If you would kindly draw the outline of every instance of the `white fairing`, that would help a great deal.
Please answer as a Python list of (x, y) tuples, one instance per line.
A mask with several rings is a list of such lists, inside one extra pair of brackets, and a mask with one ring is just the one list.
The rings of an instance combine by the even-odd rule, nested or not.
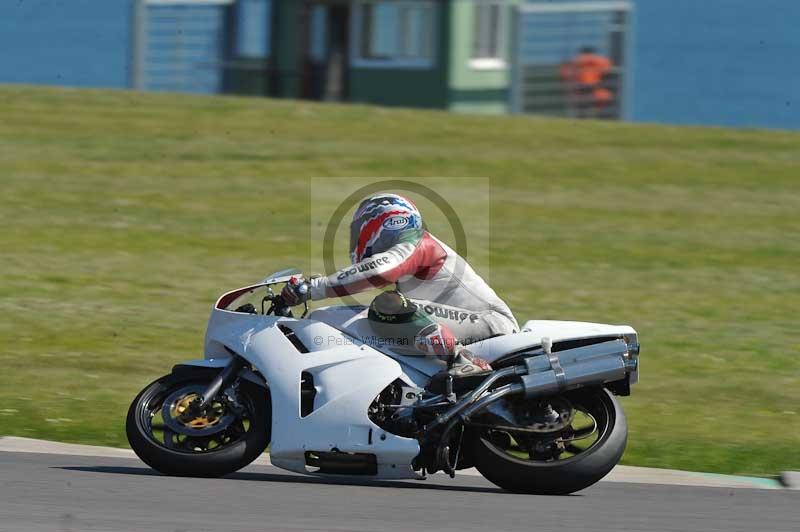
[[(420, 478), (412, 469), (411, 462), (419, 454), (419, 446), (416, 440), (397, 436), (382, 430), (368, 419), (367, 407), (385, 387), (403, 374), (400, 364), (371, 347), (355, 341), (328, 325), (319, 322), (240, 313), (215, 308), (212, 312), (206, 336), (205, 349), (206, 358), (227, 358), (226, 346), (250, 361), (269, 383), (272, 402), (272, 437), (270, 455), (273, 465), (306, 474), (305, 451), (327, 452), (337, 448), (340, 452), (369, 453), (377, 456), (379, 478)], [(300, 384), (303, 371), (313, 376), (317, 392), (313, 412), (304, 418), (300, 416)], [(309, 349), (309, 353), (300, 353), (278, 325), (290, 328)]]
[[(205, 340), (205, 362), (193, 362), (198, 365), (220, 366), (219, 359), (230, 358), (227, 348), (248, 360), (268, 382), (272, 403), (272, 436), (270, 454), (273, 465), (307, 474), (305, 453), (338, 451), (349, 453), (368, 453), (376, 456), (379, 478), (421, 478), (412, 468), (412, 461), (419, 453), (419, 442), (383, 431), (368, 418), (368, 407), (384, 388), (398, 378), (413, 386), (424, 387), (430, 377), (444, 368), (444, 364), (434, 358), (416, 355), (412, 347), (385, 344), (372, 333), (364, 308), (340, 306), (318, 309), (307, 320), (233, 312), (225, 309), (244, 294), (251, 294), (264, 285), (255, 285), (228, 293), (220, 298), (211, 314)], [(635, 331), (631, 327), (574, 322), (548, 321), (528, 321), (520, 333), (495, 338), (470, 345), (469, 349), (490, 362), (508, 354), (539, 346), (544, 336), (556, 341), (605, 336), (624, 336), (638, 344)], [(301, 375), (304, 371), (312, 375), (316, 392), (312, 412), (301, 418)]]
[(316, 310), (310, 315), (309, 319), (324, 323), (337, 330), (345, 332), (348, 336), (358, 340), (393, 358), (400, 363), (403, 369), (403, 373), (409, 383), (414, 383), (419, 387), (423, 387), (428, 382), (428, 378), (446, 368), (445, 363), (433, 357), (424, 356), (412, 346), (390, 343), (390, 341), (377, 335), (373, 330), (367, 317), (367, 308), (359, 306), (331, 306)]

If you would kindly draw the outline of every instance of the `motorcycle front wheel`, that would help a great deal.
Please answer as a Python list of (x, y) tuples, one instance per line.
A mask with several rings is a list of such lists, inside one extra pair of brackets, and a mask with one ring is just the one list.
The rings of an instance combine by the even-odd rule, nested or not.
[(269, 444), (271, 427), (271, 404), (268, 390), (248, 381), (244, 381), (220, 393), (204, 412), (193, 415), (186, 415), (193, 401), (200, 397), (217, 372), (213, 370), (199, 370), (194, 372), (167, 375), (156, 380), (139, 393), (129, 408), (126, 424), (127, 437), (131, 447), (140, 459), (154, 469), (166, 475), (190, 477), (220, 477), (242, 469), (262, 454)]
[(533, 431), (529, 428), (516, 431), (511, 427), (474, 429), (470, 431), (470, 454), (475, 466), (482, 475), (493, 483), (511, 492), (544, 495), (564, 495), (585, 489), (605, 477), (620, 461), (627, 443), (627, 424), (625, 415), (617, 399), (605, 388), (572, 391), (562, 396), (536, 403), (536, 409), (551, 402), (549, 412), (562, 411), (564, 420), (556, 431), (550, 433), (541, 425)]

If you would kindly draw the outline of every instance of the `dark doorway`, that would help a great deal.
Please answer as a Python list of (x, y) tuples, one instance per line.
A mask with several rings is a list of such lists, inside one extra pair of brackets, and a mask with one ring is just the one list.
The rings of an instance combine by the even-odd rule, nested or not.
[(307, 11), (304, 25), (306, 32), (303, 75), (303, 97), (316, 100), (335, 101), (347, 101), (349, 93), (350, 8), (348, 4), (312, 3)]
[(339, 5), (330, 7), (328, 25), (329, 49), (325, 88), (323, 99), (330, 101), (345, 101), (348, 97), (349, 49), (349, 30), (350, 10), (349, 6)]

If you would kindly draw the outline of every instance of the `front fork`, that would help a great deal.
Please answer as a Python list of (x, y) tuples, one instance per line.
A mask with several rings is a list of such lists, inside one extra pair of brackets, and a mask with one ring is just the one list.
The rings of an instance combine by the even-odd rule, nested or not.
[(226, 349), (231, 355), (229, 362), (224, 368), (210, 383), (203, 393), (202, 399), (197, 406), (200, 411), (204, 411), (211, 403), (220, 391), (226, 387), (235, 380), (239, 373), (248, 363), (245, 359), (226, 347)]

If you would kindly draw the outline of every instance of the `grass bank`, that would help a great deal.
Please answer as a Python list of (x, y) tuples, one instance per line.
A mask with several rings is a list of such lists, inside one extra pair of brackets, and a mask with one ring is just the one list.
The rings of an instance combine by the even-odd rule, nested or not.
[[(478, 237), (487, 247), (472, 258), (520, 318), (567, 319), (633, 324), (642, 336), (642, 382), (624, 403), (630, 417), (630, 442), (624, 463), (742, 474), (766, 474), (800, 466), (800, 158), (800, 135), (791, 133), (669, 127), (477, 116), (279, 101), (0, 86), (0, 313), (0, 434), (124, 446), (123, 416), (134, 393), (177, 361), (199, 355), (209, 306), (222, 289), (243, 285), (287, 264), (308, 268), (312, 199), (337, 190), (314, 177), (490, 177), (490, 223)], [(459, 202), (478, 201), (452, 181)]]

